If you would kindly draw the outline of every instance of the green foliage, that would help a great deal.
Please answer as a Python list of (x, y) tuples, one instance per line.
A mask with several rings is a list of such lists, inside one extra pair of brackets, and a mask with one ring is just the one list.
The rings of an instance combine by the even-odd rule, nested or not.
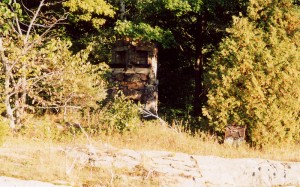
[(60, 123), (60, 119), (58, 115), (54, 116), (55, 115), (48, 115), (40, 116), (28, 114), (27, 116), (26, 114), (26, 125), (22, 126), (23, 127), (19, 129), (19, 134), (24, 135), (30, 138), (32, 138), (39, 139), (43, 141), (47, 141), (64, 142), (64, 143), (74, 141), (74, 139), (79, 137), (82, 135), (82, 131), (79, 127), (75, 127), (71, 125), (66, 125), (66, 123), (62, 121)]
[(0, 36), (7, 35), (9, 34), (9, 31), (11, 28), (10, 22), (8, 20), (12, 19), (14, 17), (14, 13), (10, 11), (9, 6), (8, 8), (7, 4), (0, 2)]
[[(30, 102), (28, 107), (34, 111), (36, 107), (59, 107), (63, 106), (67, 108), (70, 107), (80, 108), (89, 107), (96, 108), (98, 107), (97, 102), (105, 98), (106, 95), (105, 88), (106, 83), (103, 77), (108, 68), (108, 66), (104, 64), (100, 64), (96, 66), (91, 64), (87, 61), (89, 53), (91, 49), (90, 47), (74, 55), (69, 49), (71, 45), (70, 42), (57, 39), (52, 39), (42, 44), (38, 45), (28, 50), (28, 51), (24, 56), (22, 46), (18, 43), (6, 43), (7, 49), (7, 54), (9, 54), (9, 61), (16, 62), (16, 64), (13, 68), (14, 72), (14, 79), (17, 81), (21, 76), (25, 74), (27, 78), (26, 89), (28, 92), (28, 98)], [(26, 69), (22, 68), (25, 64)], [(17, 88), (11, 88), (16, 91)]]
[[(106, 64), (92, 65), (87, 61), (89, 53), (91, 49), (90, 47), (74, 55), (73, 55), (69, 49), (71, 42), (52, 39), (41, 49), (39, 55), (43, 56), (43, 60), (44, 62), (42, 68), (38, 66), (34, 69), (40, 74), (44, 75), (42, 79), (38, 81), (38, 85), (30, 81), (28, 85), (32, 85), (31, 91), (29, 95), (32, 99), (36, 100), (39, 104), (47, 106), (51, 105), (58, 106), (75, 107), (86, 108), (84, 107), (92, 108), (96, 108), (98, 107), (97, 103), (105, 98), (106, 94), (105, 89), (106, 83), (103, 77), (108, 68)], [(50, 71), (51, 76), (48, 75)], [(42, 96), (38, 93), (44, 94)]]
[(175, 11), (177, 16), (180, 16), (186, 12), (190, 11), (192, 10), (191, 6), (188, 1), (176, 0), (167, 0), (163, 3), (165, 3), (165, 8), (170, 10)]
[(119, 35), (131, 38), (135, 40), (151, 41), (155, 41), (160, 43), (165, 47), (170, 46), (173, 42), (174, 41), (172, 33), (168, 30), (164, 30), (161, 28), (157, 26), (153, 27), (150, 25), (146, 23), (142, 23), (134, 24), (133, 22), (129, 21), (117, 21), (116, 25), (115, 30), (117, 33)]
[(122, 132), (127, 131), (133, 130), (141, 123), (140, 118), (139, 106), (133, 103), (133, 101), (129, 100), (122, 94), (123, 95), (115, 97), (113, 101), (106, 106), (105, 105), (105, 109), (103, 112), (102, 117), (102, 121), (103, 125), (102, 129), (109, 131), (114, 131), (122, 133)]
[(86, 38), (82, 38), (82, 43), (90, 46), (91, 51), (90, 51), (88, 60), (93, 64), (99, 64), (104, 62), (106, 63), (110, 62), (111, 58), (111, 51), (112, 47), (116, 40), (116, 37), (111, 35), (112, 31), (113, 33), (112, 29), (107, 29), (109, 30), (104, 30), (100, 33), (96, 35), (93, 35), (89, 34)]
[[(5, 103), (6, 110), (10, 111), (9, 116), (12, 123), (16, 122), (20, 125), (22, 116), (25, 116), (24, 112), (38, 113), (40, 114), (47, 109), (67, 112), (67, 110), (90, 109), (95, 109), (99, 107), (98, 103), (106, 97), (104, 75), (108, 69), (107, 65), (103, 63), (96, 65), (92, 65), (89, 61), (89, 55), (92, 50), (93, 46), (87, 44), (84, 50), (74, 53), (70, 52), (71, 43), (59, 30), (59, 22), (66, 19), (67, 14), (57, 7), (61, 7), (61, 3), (32, 3), (29, 1), (25, 1), (20, 4), (9, 1), (5, 1), (5, 3), (0, 3), (0, 21), (0, 25), (1, 47), (3, 43), (2, 58), (0, 67), (3, 72), (0, 78), (0, 87), (1, 91), (0, 96), (1, 102)], [(78, 21), (92, 22), (95, 27), (102, 24), (103, 16), (109, 17), (113, 17), (114, 12), (111, 6), (103, 1), (86, 1), (82, 2), (70, 0), (63, 3), (73, 13), (77, 15)], [(32, 15), (29, 8), (35, 9), (37, 8), (36, 15)], [(20, 25), (28, 24), (28, 27), (20, 27)], [(9, 26), (7, 29), (5, 23)], [(15, 125), (11, 125), (13, 129)]]
[(208, 105), (205, 109), (205, 114), (209, 118), (211, 127), (217, 132), (224, 132), (226, 124), (235, 123), (247, 126), (249, 138), (253, 145), (262, 147), (269, 144), (278, 144), (295, 142), (300, 140), (300, 63), (300, 52), (299, 54), (300, 38), (300, 13), (297, 9), (289, 0), (280, 1), (256, 1), (252, 0), (248, 10), (250, 18), (234, 17), (234, 23), (232, 28), (228, 29), (229, 36), (224, 39), (220, 45), (219, 51), (215, 54), (211, 64), (212, 70), (209, 75), (209, 80), (211, 87), (208, 96)]
[(199, 13), (200, 13), (203, 4), (202, 0), (164, 0), (165, 8), (167, 9), (175, 12), (176, 16), (181, 16), (190, 12)]
[(108, 17), (112, 18), (113, 17), (115, 13), (112, 6), (103, 0), (86, 0), (82, 1), (74, 0), (69, 0), (63, 3), (64, 7), (70, 8), (69, 9), (70, 13), (71, 12), (75, 22), (83, 21), (87, 22), (91, 22), (94, 27), (96, 28), (100, 28), (106, 21), (105, 16)]

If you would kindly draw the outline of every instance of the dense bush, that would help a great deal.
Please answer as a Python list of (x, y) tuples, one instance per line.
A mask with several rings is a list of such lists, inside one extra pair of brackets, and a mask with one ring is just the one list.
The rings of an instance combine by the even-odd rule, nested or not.
[(107, 104), (106, 109), (103, 111), (102, 116), (102, 126), (108, 129), (115, 131), (122, 132), (128, 130), (132, 130), (138, 126), (141, 122), (140, 117), (139, 106), (132, 101), (127, 99), (124, 95), (120, 95), (122, 96), (115, 97), (113, 101)]
[(261, 147), (271, 143), (273, 145), (278, 144), (295, 142), (300, 140), (300, 48), (300, 13), (296, 6), (292, 4), (290, 0), (277, 1), (270, 0), (266, 1), (250, 1), (248, 12), (248, 18), (244, 17), (234, 17), (234, 23), (232, 28), (228, 29), (229, 36), (223, 40), (218, 51), (214, 56), (212, 63), (212, 70), (209, 75), (209, 81), (212, 86), (208, 95), (208, 105), (205, 110), (207, 118), (209, 118), (211, 127), (217, 132), (224, 132), (224, 127), (230, 123), (236, 123), (247, 126), (248, 134), (252, 144)]

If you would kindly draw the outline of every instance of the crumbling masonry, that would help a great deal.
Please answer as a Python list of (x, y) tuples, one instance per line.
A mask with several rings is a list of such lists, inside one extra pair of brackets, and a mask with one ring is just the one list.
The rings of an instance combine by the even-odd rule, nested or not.
[(112, 76), (111, 81), (117, 84), (110, 94), (115, 95), (118, 91), (122, 91), (128, 98), (145, 105), (145, 109), (155, 114), (157, 113), (158, 91), (157, 68), (157, 49), (153, 43), (147, 42), (138, 42), (128, 39), (117, 41), (115, 45), (112, 50), (112, 61), (110, 65), (112, 72)]

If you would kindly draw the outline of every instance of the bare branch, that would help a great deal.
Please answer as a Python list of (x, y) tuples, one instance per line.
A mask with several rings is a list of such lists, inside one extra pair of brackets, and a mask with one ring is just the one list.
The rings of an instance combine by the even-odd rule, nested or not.
[(54, 23), (47, 27), (49, 28), (45, 29), (47, 30), (45, 31), (40, 35), (39, 39), (35, 40), (36, 41), (30, 44), (32, 45), (28, 46), (28, 48), (29, 49), (34, 46), (35, 43), (37, 43), (41, 42), (45, 35), (46, 35), (50, 32), (52, 28), (62, 21), (66, 20), (69, 14), (70, 13), (67, 13), (65, 14), (60, 18), (54, 22)]
[(29, 27), (27, 30), (27, 32), (25, 38), (24, 43), (27, 44), (28, 38), (29, 36), (34, 23), (35, 22), (40, 11), (42, 6), (44, 5), (44, 1), (46, 0), (42, 0), (39, 5), (39, 6), (32, 19), (31, 20)]
[(54, 6), (58, 4), (61, 4), (65, 1), (56, 1), (58, 2), (54, 2), (50, 3), (51, 2), (45, 3), (45, 6)]
[(19, 36), (19, 33), (14, 26), (14, 23), (10, 24), (10, 25), (13, 30), (13, 32), (17, 33)]
[[(18, 16), (16, 16), (15, 19), (18, 32), (19, 35), (23, 35), (19, 22)], [(16, 0), (14, 0), (14, 3), (16, 3)]]
[(139, 108), (141, 113), (143, 114), (145, 118), (152, 117), (153, 117), (159, 120), (162, 125), (166, 126), (167, 124), (164, 120), (157, 115), (152, 113), (152, 112), (149, 111), (143, 108)]
[(40, 24), (32, 24), (35, 26), (45, 28), (50, 28), (51, 26), (44, 25)]
[[(31, 13), (32, 13), (33, 16), (34, 14), (34, 12), (25, 6), (24, 2), (22, 1), (24, 0), (21, 0), (21, 3), (25, 10), (26, 10)], [(26, 12), (28, 16), (30, 15)]]
[(41, 34), (40, 38), (42, 38), (49, 33), (52, 28), (60, 22), (66, 20), (69, 14), (70, 13), (67, 13), (65, 14), (60, 18), (54, 22), (54, 23), (50, 25), (46, 31), (42, 34)]
[(78, 106), (74, 106), (68, 105), (70, 106), (50, 106), (52, 107), (48, 106), (41, 107), (39, 106), (34, 108), (45, 109), (52, 109), (67, 108), (78, 109), (82, 109), (82, 107)]
[(29, 81), (33, 81), (33, 85), (46, 78), (51, 77), (56, 75), (60, 75), (63, 73), (59, 72), (49, 72), (51, 73), (44, 74), (40, 76), (36, 77), (33, 77), (26, 80)]
[[(34, 23), (33, 26), (35, 26), (43, 28), (52, 28), (51, 25), (41, 24)], [(56, 23), (56, 25), (65, 25), (68, 23)], [(26, 26), (29, 27), (29, 25), (22, 22), (20, 22), (21, 24)]]
[(16, 87), (16, 81), (15, 81), (13, 76), (11, 72), (10, 74), (10, 78), (13, 86)]

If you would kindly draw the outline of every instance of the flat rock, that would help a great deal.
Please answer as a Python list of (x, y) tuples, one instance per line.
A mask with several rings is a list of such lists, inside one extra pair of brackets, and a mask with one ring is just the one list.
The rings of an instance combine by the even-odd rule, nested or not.
[(54, 184), (43, 182), (31, 180), (23, 180), (10, 177), (0, 176), (0, 186), (3, 187), (69, 187), (71, 186), (57, 185)]
[[(97, 149), (92, 146), (88, 147), (85, 146), (72, 148), (68, 147), (60, 151), (64, 151), (67, 156), (71, 158), (76, 158), (79, 164), (85, 165), (90, 164), (94, 167), (105, 168), (109, 169), (112, 168), (125, 169), (124, 171), (130, 171), (135, 172), (135, 170), (142, 171), (143, 175), (134, 176), (127, 173), (119, 173), (118, 177), (128, 181), (136, 177), (140, 180), (154, 179), (158, 182), (157, 186), (188, 187), (257, 187), (255, 186), (264, 187), (280, 186), (285, 187), (300, 186), (300, 162), (291, 162), (277, 161), (254, 158), (246, 158), (234, 159), (211, 156), (189, 155), (191, 154), (169, 152), (165, 151), (137, 151), (126, 149), (118, 149), (111, 146), (106, 146)], [(0, 187), (55, 187), (59, 185), (36, 181), (28, 181), (6, 177), (0, 177)]]
[(111, 154), (109, 152), (97, 154), (94, 158), (96, 167), (107, 166), (131, 169), (141, 166), (148, 171), (147, 179), (153, 175), (156, 177), (159, 178), (160, 184), (159, 186), (191, 186), (216, 187), (220, 186), (225, 187), (241, 187), (258, 186), (262, 187), (281, 186), (300, 186), (300, 162), (285, 162), (251, 158), (232, 159), (213, 156), (200, 156), (181, 153), (176, 153), (161, 151), (136, 151), (125, 149), (121, 149)]

